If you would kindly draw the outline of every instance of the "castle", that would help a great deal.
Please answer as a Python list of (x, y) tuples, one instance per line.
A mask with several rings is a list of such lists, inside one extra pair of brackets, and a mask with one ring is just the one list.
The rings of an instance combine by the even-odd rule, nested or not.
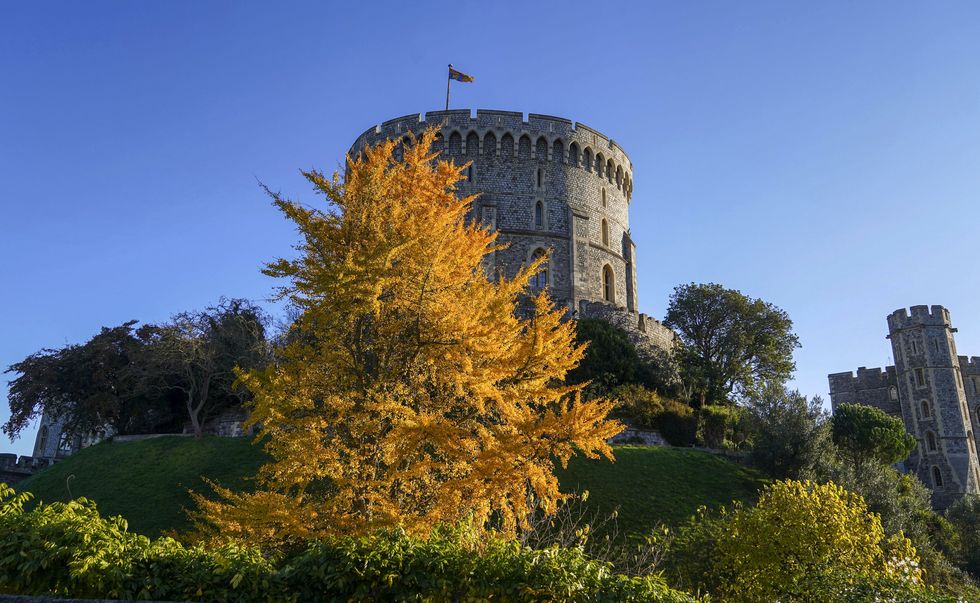
[[(567, 119), (536, 114), (483, 110), (450, 110), (407, 115), (381, 123), (359, 135), (349, 152), (354, 157), (367, 145), (375, 145), (388, 139), (407, 139), (409, 132), (418, 134), (428, 127), (438, 128), (436, 148), (443, 158), (461, 165), (469, 163), (465, 180), (458, 184), (461, 194), (480, 193), (470, 215), (498, 233), (498, 242), (510, 245), (489, 257), (488, 273), (513, 277), (522, 266), (540, 255), (549, 254), (546, 268), (533, 279), (532, 288), (547, 288), (553, 301), (566, 307), (573, 318), (602, 318), (623, 329), (643, 357), (673, 349), (677, 335), (660, 322), (638, 311), (636, 276), (636, 249), (629, 230), (629, 210), (633, 189), (633, 164), (617, 142), (586, 126)], [(105, 433), (86, 438), (64, 438), (60, 419), (44, 413), (34, 448), (34, 459), (57, 459), (104, 438)], [(217, 422), (216, 433), (235, 434), (232, 422)]]
[(553, 300), (567, 307), (573, 318), (603, 318), (625, 330), (640, 352), (672, 349), (676, 336), (672, 330), (639, 311), (636, 281), (636, 248), (629, 231), (629, 210), (633, 189), (633, 166), (627, 154), (614, 140), (578, 122), (545, 115), (489, 110), (451, 110), (408, 115), (383, 122), (358, 136), (349, 153), (354, 157), (367, 145), (374, 145), (388, 139), (406, 139), (409, 132), (418, 134), (428, 127), (437, 127), (436, 149), (442, 157), (460, 165), (471, 163), (459, 185), (462, 194), (480, 193), (471, 210), (472, 217), (497, 232), (499, 241), (510, 246), (493, 254), (489, 272), (512, 277), (522, 266), (539, 256), (549, 253), (547, 267), (531, 282), (534, 288), (547, 288)]
[(980, 493), (980, 465), (975, 434), (980, 433), (980, 357), (958, 356), (948, 310), (941, 306), (922, 306), (912, 306), (911, 313), (903, 308), (888, 315), (887, 322), (895, 365), (880, 369), (858, 368), (857, 373), (846, 372), (829, 375), (831, 403), (834, 409), (843, 404), (866, 404), (902, 419), (909, 434), (917, 439), (917, 447), (903, 465), (904, 470), (912, 473), (933, 490), (932, 503), (937, 509), (944, 509), (964, 495)]

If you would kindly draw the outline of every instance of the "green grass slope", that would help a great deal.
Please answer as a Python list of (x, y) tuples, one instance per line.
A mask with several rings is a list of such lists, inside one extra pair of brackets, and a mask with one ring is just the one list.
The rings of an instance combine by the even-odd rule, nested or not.
[(127, 519), (131, 530), (151, 536), (170, 529), (183, 530), (190, 526), (184, 508), (194, 508), (189, 490), (208, 494), (210, 490), (203, 477), (233, 489), (247, 488), (251, 483), (245, 478), (253, 476), (266, 457), (260, 448), (250, 444), (251, 438), (206, 437), (199, 440), (186, 437), (161, 437), (141, 441), (122, 443), (106, 442), (87, 448), (16, 485), (17, 490), (31, 492), (43, 502), (66, 501), (73, 497), (85, 497), (95, 501), (103, 516), (121, 515)]
[[(209, 492), (203, 477), (233, 489), (248, 488), (247, 476), (254, 475), (266, 455), (247, 438), (203, 438), (163, 437), (128, 443), (103, 443), (86, 449), (17, 485), (18, 490), (29, 491), (45, 502), (61, 501), (84, 496), (95, 501), (103, 515), (123, 515), (133, 530), (153, 537), (167, 529), (184, 530), (190, 527), (184, 509), (193, 505), (187, 490)], [(706, 453), (682, 449), (624, 446), (615, 448), (616, 463), (574, 458), (567, 469), (558, 472), (563, 492), (590, 491), (586, 506), (604, 516), (618, 509), (618, 526), (621, 534), (641, 534), (660, 522), (675, 525), (692, 515), (699, 505), (718, 506), (736, 500), (752, 500), (764, 480), (754, 471)]]
[(753, 502), (759, 490), (767, 481), (762, 473), (705, 452), (680, 448), (620, 446), (614, 448), (615, 463), (604, 460), (573, 459), (566, 470), (557, 471), (563, 492), (588, 492), (587, 505), (590, 512), (598, 511), (599, 517), (605, 517), (617, 510), (617, 525), (621, 535), (644, 534), (661, 522), (671, 526), (676, 526), (695, 513), (699, 505), (716, 508), (736, 500)]

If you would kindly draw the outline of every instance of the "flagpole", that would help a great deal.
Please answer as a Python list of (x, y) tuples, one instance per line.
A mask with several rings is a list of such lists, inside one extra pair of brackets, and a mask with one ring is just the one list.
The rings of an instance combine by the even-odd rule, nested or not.
[(449, 69), (447, 72), (447, 80), (446, 101), (445, 110), (448, 111), (449, 107), (450, 90), (451, 78), (451, 74), (452, 64), (448, 64)]

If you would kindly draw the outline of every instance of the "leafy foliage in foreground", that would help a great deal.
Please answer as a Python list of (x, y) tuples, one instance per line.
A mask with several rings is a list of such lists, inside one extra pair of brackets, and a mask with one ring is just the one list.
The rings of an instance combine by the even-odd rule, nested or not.
[(477, 538), (477, 534), (463, 530), (437, 530), (429, 540), (414, 539), (399, 531), (387, 531), (368, 536), (338, 538), (309, 543), (293, 555), (263, 556), (257, 548), (232, 544), (186, 547), (168, 537), (152, 540), (129, 532), (122, 518), (102, 519), (93, 503), (84, 499), (23, 509), (30, 494), (17, 494), (0, 482), (0, 593), (102, 598), (246, 602), (419, 600), (438, 601), (498, 600), (503, 601), (635, 601), (677, 603), (693, 601), (688, 595), (669, 589), (659, 577), (629, 577), (613, 573), (609, 565), (588, 559), (577, 549), (530, 550), (513, 541)]
[(681, 584), (705, 588), (725, 602), (818, 601), (953, 601), (924, 586), (916, 552), (910, 541), (901, 534), (886, 535), (878, 516), (869, 512), (862, 498), (832, 483), (820, 485), (810, 482), (782, 481), (767, 487), (756, 506), (749, 508), (738, 506), (714, 516), (702, 513), (679, 531), (667, 559), (669, 573)]

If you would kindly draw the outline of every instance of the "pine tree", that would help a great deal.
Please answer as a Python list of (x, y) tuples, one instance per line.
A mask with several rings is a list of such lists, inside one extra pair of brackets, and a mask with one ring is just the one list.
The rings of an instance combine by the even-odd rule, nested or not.
[(607, 440), (622, 428), (607, 416), (613, 405), (607, 400), (582, 401), (582, 385), (564, 385), (565, 376), (584, 356), (584, 346), (575, 344), (574, 327), (543, 291), (530, 300), (528, 313), (516, 311), (544, 257), (528, 264), (513, 279), (487, 277), (483, 258), (499, 247), (495, 233), (466, 218), (475, 196), (459, 197), (455, 187), (465, 168), (442, 160), (430, 149), (436, 135), (431, 130), (407, 143), (385, 142), (348, 161), (345, 180), (312, 171), (303, 174), (328, 199), (327, 209), (314, 209), (272, 194), (275, 203), (304, 237), (297, 258), (270, 263), (264, 273), (288, 280), (279, 293), (302, 311), (276, 361), (264, 370), (240, 374), (254, 396), (251, 420), (272, 459), (258, 474), (258, 492), (246, 495), (219, 488), (221, 503), (198, 496), (199, 518), (222, 534), (266, 541), (338, 534), (360, 534), (395, 525), (424, 536), (437, 524), (464, 520), (511, 535), (537, 507), (551, 513), (563, 497), (553, 470), (576, 453), (613, 460)]

